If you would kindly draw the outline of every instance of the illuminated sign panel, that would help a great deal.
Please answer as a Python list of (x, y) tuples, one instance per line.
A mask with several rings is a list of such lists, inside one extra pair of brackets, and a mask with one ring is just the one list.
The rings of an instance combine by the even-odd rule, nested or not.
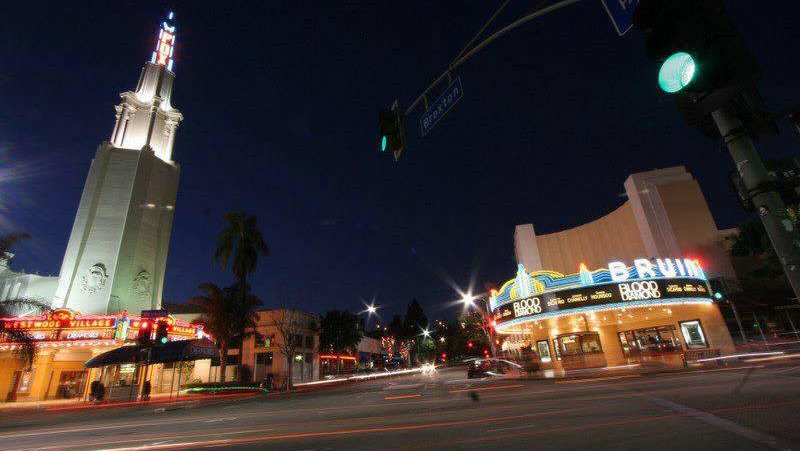
[(535, 319), (537, 316), (587, 307), (592, 307), (608, 304), (623, 304), (636, 301), (685, 298), (706, 298), (710, 301), (712, 296), (705, 282), (694, 279), (681, 278), (668, 280), (652, 280), (614, 283), (569, 289), (545, 293), (518, 300), (502, 306), (495, 310), (494, 316), (498, 326), (508, 321), (521, 318), (528, 318)]
[(697, 260), (689, 259), (668, 259), (636, 259), (631, 267), (622, 262), (610, 262), (606, 268), (590, 271), (582, 263), (577, 274), (566, 275), (552, 271), (536, 271), (529, 274), (520, 264), (516, 277), (503, 285), (500, 290), (492, 290), (490, 303), (497, 328), (510, 321), (517, 323), (558, 315), (562, 312), (574, 314), (577, 309), (597, 310), (607, 305), (617, 308), (662, 302), (712, 302), (712, 294), (707, 283), (705, 274)]
[[(2, 329), (26, 331), (35, 341), (56, 343), (61, 342), (69, 342), (106, 340), (118, 341), (120, 345), (127, 340), (135, 340), (141, 318), (124, 313), (117, 315), (85, 315), (66, 309), (58, 309), (36, 317), (18, 317), (0, 318)], [(182, 339), (197, 338), (204, 336), (202, 326), (178, 320), (171, 316), (167, 316), (162, 319), (168, 323), (168, 334)], [(4, 334), (0, 334), (0, 343), (14, 343)]]

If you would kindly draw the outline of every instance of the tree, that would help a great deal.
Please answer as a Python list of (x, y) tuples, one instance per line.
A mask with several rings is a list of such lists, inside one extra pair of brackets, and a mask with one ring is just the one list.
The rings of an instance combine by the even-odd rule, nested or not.
[[(254, 310), (263, 304), (260, 298), (250, 292), (250, 286), (246, 285), (242, 288), (239, 283), (231, 287), (225, 288), (225, 294), (231, 301), (231, 307), (233, 310), (231, 314), (232, 327), (238, 337), (239, 343), (239, 355), (241, 360), (243, 353), (243, 343), (244, 339), (255, 334), (255, 329), (257, 325), (258, 316)], [(240, 359), (240, 368), (244, 364)], [(243, 298), (241, 293), (244, 293)]]
[(268, 311), (267, 315), (277, 330), (279, 337), (276, 337), (275, 344), (278, 348), (281, 354), (285, 357), (287, 366), (286, 390), (292, 389), (292, 376), (293, 360), (295, 356), (296, 350), (300, 345), (299, 338), (305, 330), (317, 330), (317, 325), (314, 321), (309, 319), (307, 315), (295, 309), (284, 308), (282, 309)]
[[(0, 336), (6, 336), (6, 341), (16, 343), (13, 353), (15, 359), (21, 363), (25, 369), (29, 369), (34, 361), (36, 353), (36, 340), (28, 333), (23, 330), (15, 329), (6, 329), (3, 322), (0, 322)], [(0, 302), (0, 317), (18, 316), (22, 312), (29, 314), (40, 314), (49, 310), (50, 306), (38, 300), (28, 299), (8, 299)], [(20, 241), (31, 238), (29, 234), (22, 232), (0, 235), (0, 259), (10, 259), (10, 249)]]
[(431, 346), (422, 335), (423, 330), (428, 330), (428, 320), (421, 306), (417, 300), (413, 299), (409, 305), (404, 320), (403, 327), (404, 339), (410, 346), (410, 360), (412, 365), (416, 363), (417, 356), (426, 353)]
[(10, 233), (0, 236), (0, 258), (6, 258), (6, 253), (9, 252), (12, 246), (21, 241), (30, 238), (30, 235), (24, 232), (17, 232), (13, 233)]
[(320, 322), (320, 351), (329, 352), (336, 354), (351, 354), (355, 353), (362, 338), (362, 331), (359, 326), (359, 320), (358, 316), (346, 311), (333, 310), (325, 313)]
[(387, 327), (387, 330), (391, 336), (398, 340), (402, 338), (404, 334), (403, 325), (403, 321), (401, 315), (395, 314)]
[(420, 335), (422, 331), (428, 328), (428, 320), (423, 309), (417, 300), (413, 299), (407, 309), (403, 324), (403, 330), (404, 338), (408, 339), (412, 339)]
[[(240, 305), (235, 308), (240, 312), (247, 312), (247, 279), (255, 270), (259, 256), (268, 257), (269, 251), (261, 233), (256, 226), (257, 218), (249, 213), (240, 212), (226, 214), (224, 218), (228, 227), (218, 236), (214, 259), (221, 267), (226, 268), (230, 265), (236, 283), (234, 287), (240, 289), (239, 298)], [(241, 357), (244, 344), (240, 341), (239, 349)]]
[(193, 323), (203, 325), (205, 331), (212, 336), (220, 353), (220, 382), (225, 383), (226, 360), (228, 348), (239, 332), (237, 330), (236, 306), (237, 302), (231, 297), (231, 291), (222, 289), (211, 283), (204, 283), (198, 287), (206, 294), (190, 298), (189, 303), (200, 306), (204, 312)]

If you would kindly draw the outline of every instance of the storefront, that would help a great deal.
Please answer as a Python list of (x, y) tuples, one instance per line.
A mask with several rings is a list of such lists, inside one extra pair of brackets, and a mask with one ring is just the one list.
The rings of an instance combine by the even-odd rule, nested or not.
[[(21, 345), (12, 341), (6, 334), (0, 333), (0, 401), (30, 401), (51, 399), (80, 398), (85, 396), (90, 383), (101, 378), (101, 370), (84, 368), (84, 363), (101, 354), (135, 341), (141, 318), (124, 313), (116, 315), (84, 315), (67, 309), (58, 309), (40, 316), (0, 318), (3, 330), (21, 330), (30, 335), (36, 342), (36, 355), (31, 368), (24, 368), (15, 355)], [(169, 341), (188, 340), (205, 336), (201, 327), (167, 315), (166, 320)], [(129, 365), (121, 365), (109, 370), (115, 373), (102, 374), (107, 380), (114, 379), (117, 384), (127, 383), (137, 378), (136, 367)], [(160, 380), (162, 369), (160, 364), (151, 376)]]
[(730, 354), (734, 351), (732, 340), (714, 299), (702, 268), (696, 259), (654, 259), (636, 259), (631, 267), (622, 262), (610, 262), (607, 268), (590, 271), (582, 264), (578, 273), (566, 275), (552, 271), (537, 271), (529, 273), (520, 264), (516, 278), (507, 282), (498, 290), (492, 290), (490, 301), (495, 331), (503, 337), (501, 349), (509, 358), (535, 355), (544, 369), (570, 369), (639, 364), (683, 365), (688, 356), (710, 356)]

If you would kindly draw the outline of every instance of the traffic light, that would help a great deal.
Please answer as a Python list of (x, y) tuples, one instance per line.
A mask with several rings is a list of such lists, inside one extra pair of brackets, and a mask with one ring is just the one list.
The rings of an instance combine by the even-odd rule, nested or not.
[(155, 345), (162, 345), (168, 343), (168, 326), (166, 321), (159, 321), (156, 326), (155, 341)]
[(144, 319), (140, 320), (138, 332), (137, 337), (137, 343), (144, 345), (151, 343), (152, 331), (152, 324), (147, 320)]
[(396, 100), (390, 109), (382, 109), (379, 113), (379, 149), (383, 152), (389, 151), (393, 153), (395, 161), (398, 161), (405, 149), (405, 140), (403, 128), (403, 114), (400, 110), (399, 104)]
[[(727, 13), (721, 0), (641, 0), (634, 13), (634, 25), (645, 34), (645, 52), (649, 58), (662, 62), (658, 75), (658, 82), (661, 89), (676, 98), (687, 122), (700, 127), (704, 133), (718, 135), (709, 115), (714, 111), (730, 102), (744, 90), (753, 87), (761, 72), (757, 62), (747, 49), (743, 38)], [(760, 108), (760, 99), (756, 94), (745, 96), (740, 101), (745, 109)], [(704, 127), (710, 124), (711, 128)]]

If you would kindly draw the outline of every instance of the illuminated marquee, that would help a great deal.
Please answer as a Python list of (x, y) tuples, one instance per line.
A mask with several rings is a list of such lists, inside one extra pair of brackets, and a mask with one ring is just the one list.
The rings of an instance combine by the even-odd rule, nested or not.
[[(0, 318), (3, 330), (19, 330), (27, 332), (34, 340), (44, 342), (68, 342), (92, 340), (110, 340), (111, 344), (115, 343), (122, 344), (126, 341), (135, 340), (141, 320), (139, 316), (129, 316), (126, 312), (116, 315), (82, 315), (77, 312), (65, 309), (57, 309), (35, 317), (18, 317)], [(206, 335), (201, 325), (196, 325), (168, 316), (162, 319), (168, 323), (168, 334), (176, 339), (199, 338)], [(8, 338), (0, 333), (0, 343), (9, 343)]]
[(657, 259), (653, 261), (638, 258), (631, 267), (621, 262), (612, 262), (604, 269), (590, 271), (582, 264), (577, 274), (565, 275), (552, 271), (538, 271), (528, 274), (521, 265), (515, 278), (507, 282), (498, 290), (492, 290), (490, 300), (493, 317), (500, 332), (505, 323), (517, 324), (524, 321), (574, 313), (581, 310), (600, 310), (605, 306), (620, 307), (662, 303), (695, 302), (712, 302), (712, 295), (702, 268), (697, 260), (687, 259)]

